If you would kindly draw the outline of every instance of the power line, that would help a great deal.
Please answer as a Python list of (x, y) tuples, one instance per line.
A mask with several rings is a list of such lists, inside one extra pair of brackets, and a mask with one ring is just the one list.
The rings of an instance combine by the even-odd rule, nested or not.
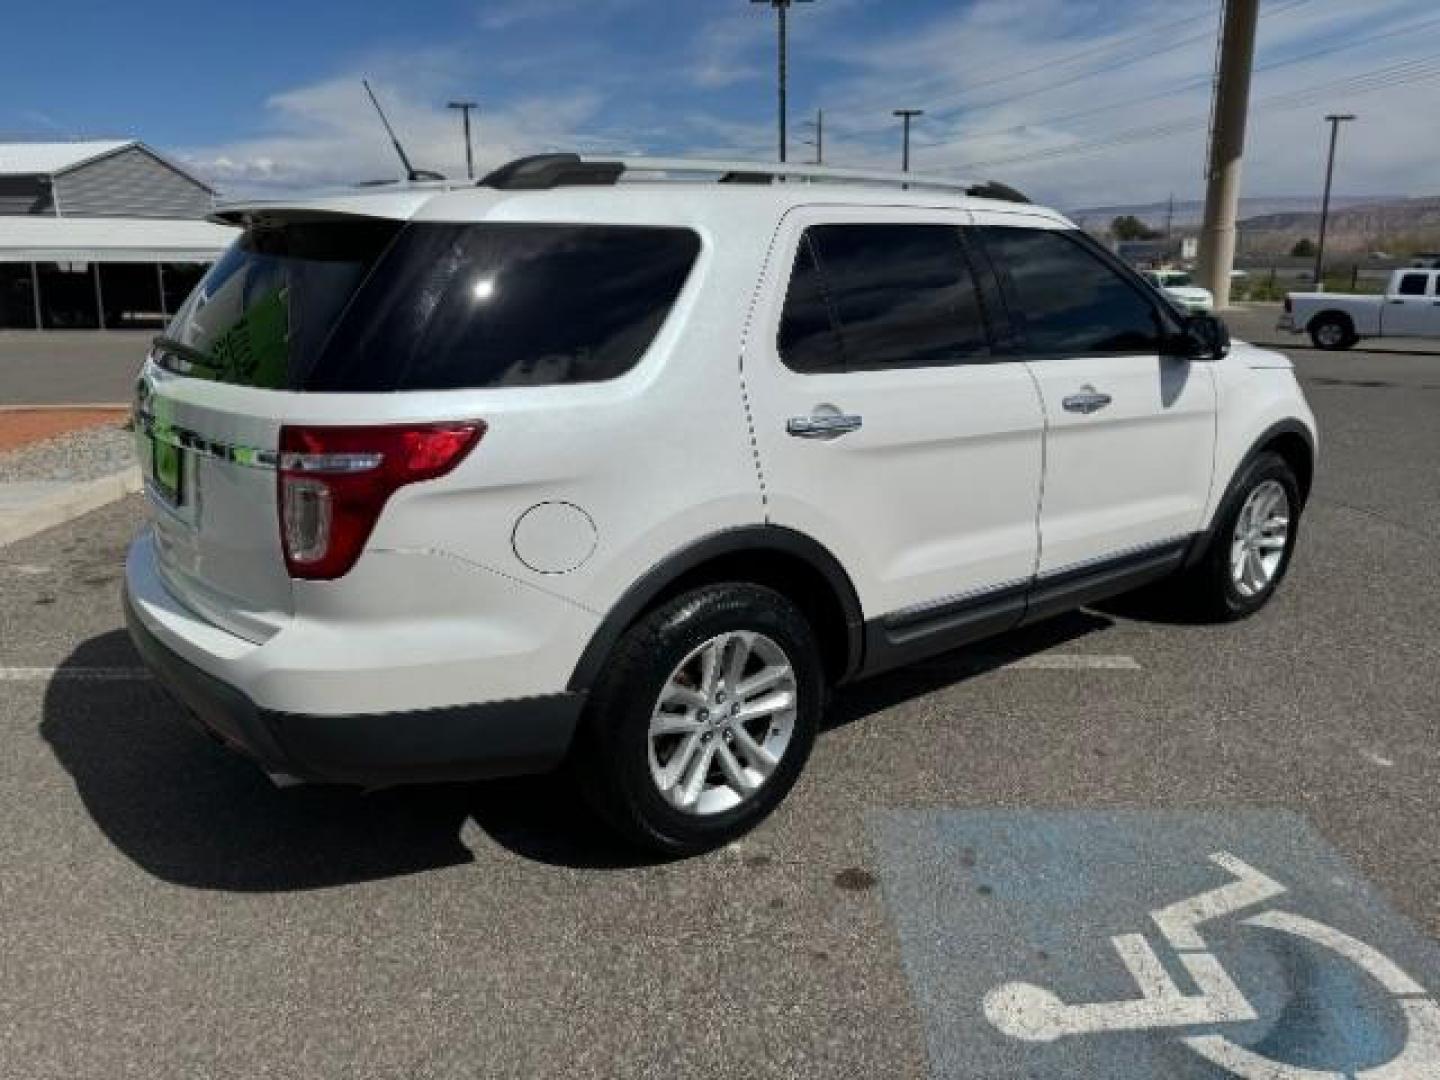
[[(1158, 24), (1124, 37), (1082, 50), (1042, 64), (971, 83), (967, 89), (972, 90), (1015, 80), (1033, 74), (1052, 71), (1055, 67), (1064, 66), (1089, 57), (1106, 53), (1131, 43), (1149, 38), (1157, 34), (1172, 32), (1177, 27), (1210, 18), (1210, 14), (1202, 14)], [(1298, 0), (1300, 4), (1311, 0)]]
[[(1361, 95), (1440, 77), (1440, 58), (1426, 58), (1409, 61), (1361, 75), (1321, 84), (1258, 101), (1251, 112), (1282, 112), (1317, 104), (1338, 93)], [(1186, 120), (1131, 129), (1085, 143), (1074, 143), (1033, 152), (954, 166), (955, 171), (961, 171), (1055, 159), (1084, 154), (1123, 145), (1131, 145), (1203, 128), (1208, 124), (1205, 117), (1193, 117)]]
[[(1212, 77), (1203, 74), (1169, 89), (1055, 116), (1046, 117), (1002, 128), (983, 129), (957, 138), (916, 144), (922, 148), (932, 149), (955, 145), (976, 139), (1024, 132), (1030, 129), (1068, 122), (1185, 94), (1209, 84)], [(1295, 65), (1342, 51), (1389, 38), (1408, 35), (1440, 24), (1440, 18), (1431, 18), (1399, 28), (1347, 40), (1340, 44), (1297, 56), (1257, 65), (1255, 70), (1257, 74)], [(1261, 17), (1279, 13), (1280, 9), (1264, 13)]]
[[(1197, 42), (1212, 40), (1213, 34), (1209, 29), (1201, 33), (1175, 39), (1159, 48), (1152, 48), (1131, 54), (1112, 63), (1070, 75), (1061, 79), (1048, 81), (1043, 85), (982, 103), (968, 103), (962, 100), (942, 107), (942, 112), (951, 113), (962, 110), (974, 111), (988, 109), (1037, 96), (1162, 55), (1175, 51)], [(971, 84), (967, 91), (1031, 74), (1050, 71), (1069, 62), (1063, 58), (989, 81)], [(1092, 51), (1108, 51), (1137, 37), (1149, 36), (1161, 30), (1170, 30), (1175, 26), (1212, 17), (1208, 14), (1185, 19), (1166, 27), (1157, 27)], [(1291, 2), (1264, 12), (1262, 18), (1286, 13), (1313, 0), (1291, 0)]]

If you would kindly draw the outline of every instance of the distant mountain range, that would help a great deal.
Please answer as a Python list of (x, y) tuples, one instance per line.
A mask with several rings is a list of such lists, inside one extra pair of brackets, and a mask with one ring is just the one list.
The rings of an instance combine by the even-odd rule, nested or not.
[[(1328, 232), (1333, 250), (1364, 250), (1388, 246), (1440, 248), (1440, 197), (1408, 198), (1396, 196), (1334, 196)], [(1241, 199), (1240, 213), (1243, 248), (1252, 251), (1280, 251), (1288, 248), (1301, 238), (1315, 239), (1319, 230), (1319, 199), (1313, 196)], [(1085, 227), (1098, 232), (1117, 216), (1134, 215), (1156, 230), (1166, 227), (1167, 203), (1140, 204), (1072, 210), (1070, 216)], [(1175, 202), (1173, 228), (1192, 233), (1200, 227), (1204, 205), (1198, 201)]]
[[(1168, 207), (1166, 202), (1151, 203), (1094, 207), (1067, 211), (1071, 218), (1095, 229), (1119, 216), (1133, 215), (1154, 228), (1164, 228)], [(1279, 214), (1295, 214), (1314, 213), (1318, 219), (1319, 195), (1241, 198), (1240, 215), (1242, 220)], [(1198, 200), (1177, 200), (1174, 207), (1174, 227), (1178, 229), (1198, 229), (1203, 219), (1204, 203)], [(1405, 201), (1401, 196), (1349, 196), (1337, 195), (1332, 197), (1332, 210), (1364, 205), (1399, 203)]]

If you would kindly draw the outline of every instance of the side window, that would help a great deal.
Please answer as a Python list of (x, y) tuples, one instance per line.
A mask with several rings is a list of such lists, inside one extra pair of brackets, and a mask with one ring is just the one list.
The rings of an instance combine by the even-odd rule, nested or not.
[(1409, 296), (1426, 296), (1429, 291), (1430, 276), (1425, 274), (1407, 274), (1402, 277), (1399, 291), (1400, 295)]
[[(947, 365), (990, 356), (990, 342), (982, 307), (957, 227), (945, 225), (872, 224), (814, 226), (806, 231), (793, 275), (780, 335), (781, 358), (796, 371), (856, 370)], [(825, 321), (831, 321), (831, 333), (825, 333)]]
[(839, 337), (816, 261), (809, 233), (801, 237), (787, 295), (779, 335), (779, 352), (786, 365), (798, 372), (809, 374), (844, 370), (844, 360)]
[(1082, 355), (1161, 352), (1163, 329), (1157, 309), (1151, 299), (1081, 242), (1057, 230), (996, 226), (977, 229), (998, 269), (1007, 272), (1012, 288), (1012, 313), (1020, 321), (1028, 353)]

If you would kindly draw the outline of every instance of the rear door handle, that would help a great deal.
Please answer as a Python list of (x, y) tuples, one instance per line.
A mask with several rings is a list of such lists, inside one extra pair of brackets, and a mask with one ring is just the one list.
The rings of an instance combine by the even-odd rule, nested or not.
[(1087, 385), (1075, 394), (1065, 397), (1062, 402), (1064, 409), (1068, 411), (1087, 415), (1092, 414), (1110, 405), (1113, 400), (1110, 395), (1096, 391), (1094, 387)]
[(817, 412), (807, 416), (790, 418), (786, 425), (787, 433), (793, 437), (812, 439), (833, 439), (861, 429), (863, 422), (861, 415), (823, 412)]

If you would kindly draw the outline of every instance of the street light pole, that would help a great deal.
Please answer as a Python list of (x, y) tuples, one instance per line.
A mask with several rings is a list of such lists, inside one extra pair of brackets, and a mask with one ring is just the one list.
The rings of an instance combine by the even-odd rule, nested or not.
[(1332, 114), (1325, 117), (1331, 128), (1328, 157), (1314, 275), (1314, 281), (1318, 291), (1324, 291), (1324, 259), (1336, 152), (1340, 124), (1358, 119), (1354, 114)]
[(778, 99), (779, 161), (784, 164), (787, 160), (787, 104), (788, 82), (788, 13), (792, 3), (808, 3), (814, 0), (749, 0), (753, 4), (766, 4), (777, 11), (778, 21)]
[(912, 119), (924, 115), (924, 111), (916, 109), (901, 109), (894, 111), (893, 115), (902, 119), (903, 127), (902, 172), (910, 171), (910, 141)]
[(470, 115), (471, 111), (478, 108), (478, 104), (470, 101), (448, 102), (447, 108), (461, 110), (463, 117), (463, 128), (466, 156), (467, 176), (473, 180), (475, 175), (474, 173)]

